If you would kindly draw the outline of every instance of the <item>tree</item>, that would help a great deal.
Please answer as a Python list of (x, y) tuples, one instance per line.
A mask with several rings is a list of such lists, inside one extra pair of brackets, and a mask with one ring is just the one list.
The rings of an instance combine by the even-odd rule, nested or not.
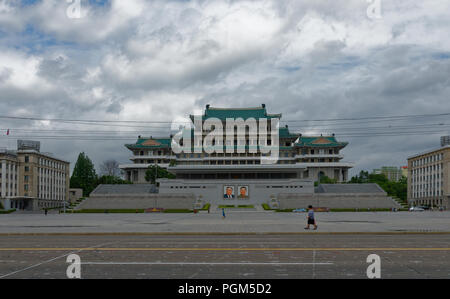
[(70, 179), (70, 188), (79, 188), (83, 189), (83, 196), (88, 196), (92, 192), (96, 185), (97, 177), (95, 170), (94, 165), (87, 155), (83, 152), (79, 154), (79, 155), (73, 171), (72, 175)]
[[(152, 165), (150, 166), (149, 166), (145, 174), (145, 180), (148, 182), (150, 182), (155, 185), (156, 179), (161, 178), (175, 179), (175, 175), (169, 172), (165, 169), (159, 166)], [(156, 170), (155, 168), (156, 166)]]
[(364, 183), (368, 183), (369, 181), (369, 173), (370, 172), (361, 170), (359, 174), (359, 175), (352, 177), (349, 183), (360, 183), (358, 184)]
[(323, 175), (321, 176), (320, 177), (319, 181), (316, 181), (314, 185), (317, 186), (320, 184), (336, 184), (338, 180), (334, 179), (327, 177), (329, 176)]
[(367, 171), (361, 171), (359, 175), (353, 177), (348, 183), (354, 183), (358, 184), (365, 183), (375, 183), (379, 185), (389, 196), (394, 196), (400, 199), (406, 203), (407, 201), (407, 178), (403, 177), (398, 181), (391, 181), (383, 174), (371, 174)]
[(101, 175), (108, 176), (113, 176), (117, 177), (119, 176), (121, 172), (119, 167), (119, 163), (115, 160), (114, 159), (104, 160), (103, 162), (100, 166), (100, 171)]

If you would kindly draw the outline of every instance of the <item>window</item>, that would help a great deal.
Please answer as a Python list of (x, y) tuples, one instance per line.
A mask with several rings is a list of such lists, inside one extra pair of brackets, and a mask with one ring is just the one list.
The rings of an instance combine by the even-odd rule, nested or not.
[(29, 163), (29, 156), (25, 156), (25, 163)]

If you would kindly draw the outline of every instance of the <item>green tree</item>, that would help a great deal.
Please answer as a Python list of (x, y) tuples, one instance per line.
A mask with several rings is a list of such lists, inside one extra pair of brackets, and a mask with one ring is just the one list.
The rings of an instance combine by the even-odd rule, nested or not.
[(369, 181), (369, 172), (367, 171), (362, 171), (364, 170), (360, 171), (359, 175), (352, 177), (349, 183), (355, 183), (359, 184), (364, 183), (368, 183)]
[(322, 176), (321, 176), (319, 181), (316, 181), (314, 185), (317, 186), (320, 184), (336, 184), (338, 180), (327, 177), (329, 176), (324, 175)]
[(361, 171), (359, 175), (353, 177), (348, 183), (355, 183), (359, 184), (364, 183), (375, 183), (379, 185), (389, 196), (394, 196), (400, 199), (406, 203), (407, 201), (407, 178), (403, 177), (398, 181), (389, 181), (387, 177), (383, 174), (371, 174), (367, 171)]
[(73, 171), (72, 175), (70, 179), (70, 188), (79, 188), (83, 189), (83, 196), (88, 196), (93, 190), (96, 186), (97, 179), (97, 175), (95, 171), (94, 165), (87, 155), (83, 152), (79, 154), (79, 155)]
[(152, 165), (150, 166), (149, 166), (145, 174), (145, 181), (150, 182), (155, 185), (156, 179), (161, 178), (175, 179), (175, 175), (169, 172), (165, 169), (159, 166)]

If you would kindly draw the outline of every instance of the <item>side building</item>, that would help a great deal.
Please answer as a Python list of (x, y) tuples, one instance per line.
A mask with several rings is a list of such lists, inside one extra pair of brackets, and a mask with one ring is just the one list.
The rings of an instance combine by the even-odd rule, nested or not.
[(444, 145), (444, 146), (408, 157), (408, 185), (407, 196), (409, 204), (413, 206), (423, 205), (439, 207), (450, 208), (450, 145)]
[(19, 193), (18, 184), (18, 177), (19, 163), (16, 152), (3, 149), (0, 152), (0, 198), (6, 198), (17, 197)]
[(394, 166), (384, 166), (379, 169), (374, 169), (372, 172), (372, 174), (381, 174), (385, 175), (388, 180), (398, 182), (402, 177), (403, 176), (407, 177), (404, 172), (403, 170), (404, 168), (402, 167), (398, 168)]
[(69, 178), (70, 166), (69, 162), (54, 157), (52, 154), (40, 152), (40, 142), (18, 140), (18, 146), (16, 151), (8, 151), (0, 152), (1, 170), (1, 193), (0, 198), (5, 209), (32, 210), (37, 210), (43, 208), (50, 208), (63, 206), (65, 202), (69, 200)]

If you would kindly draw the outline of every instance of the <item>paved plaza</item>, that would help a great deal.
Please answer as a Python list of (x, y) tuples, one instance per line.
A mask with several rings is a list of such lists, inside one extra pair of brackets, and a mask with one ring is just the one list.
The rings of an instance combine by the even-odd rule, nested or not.
[(260, 233), (273, 232), (277, 233), (298, 232), (305, 232), (309, 233), (322, 232), (450, 232), (450, 211), (401, 212), (332, 212), (315, 213), (319, 227), (317, 231), (305, 231), (306, 217), (305, 213), (227, 211), (225, 220), (222, 216), (221, 211), (211, 211), (210, 215), (205, 212), (196, 214), (190, 213), (179, 213), (175, 214), (165, 213), (129, 214), (60, 214), (18, 214), (0, 215), (0, 234), (9, 233), (103, 233), (129, 232), (148, 233), (156, 232), (170, 233), (181, 232), (194, 233), (198, 232), (231, 233)]
[(450, 234), (401, 234), (391, 235), (381, 234), (359, 235), (351, 234), (301, 235), (140, 235), (30, 235), (0, 236), (0, 279), (21, 278), (66, 278), (66, 271), (70, 265), (67, 261), (67, 257), (72, 254), (77, 254), (80, 259), (81, 278), (147, 278), (151, 279), (164, 278), (193, 279), (274, 279), (353, 278), (367, 278), (367, 270), (370, 264), (366, 261), (369, 255), (376, 254), (380, 260), (380, 278), (450, 278)]
[(368, 256), (375, 253), (381, 260), (381, 278), (450, 278), (450, 212), (370, 212), (348, 213), (341, 212), (315, 213), (320, 227), (317, 231), (304, 231), (306, 213), (248, 212), (228, 211), (224, 220), (219, 210), (210, 213), (186, 214), (47, 214), (20, 214), (0, 215), (0, 279), (19, 278), (66, 278), (67, 256), (77, 254), (81, 260), (81, 278), (164, 278), (195, 279), (220, 278), (227, 279), (246, 278), (263, 279), (292, 278), (367, 278)]

